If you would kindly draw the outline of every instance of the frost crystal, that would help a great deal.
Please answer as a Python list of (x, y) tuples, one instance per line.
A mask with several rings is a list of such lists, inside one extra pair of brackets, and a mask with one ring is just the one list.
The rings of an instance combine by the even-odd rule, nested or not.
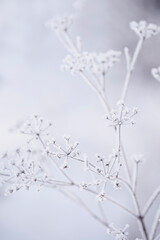
[(138, 23), (134, 21), (130, 23), (130, 27), (140, 38), (147, 39), (158, 34), (160, 30), (160, 27), (155, 24), (147, 24), (147, 22), (145, 21), (141, 21)]
[(154, 78), (160, 82), (160, 67), (156, 68), (153, 68), (151, 71)]

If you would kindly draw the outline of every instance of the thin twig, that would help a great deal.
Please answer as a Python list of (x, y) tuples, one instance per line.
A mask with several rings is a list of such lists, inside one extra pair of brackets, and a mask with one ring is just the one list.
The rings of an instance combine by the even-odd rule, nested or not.
[(157, 211), (157, 213), (154, 220), (152, 227), (150, 236), (149, 240), (153, 240), (156, 236), (157, 231), (160, 224), (160, 205), (159, 208)]
[(143, 214), (144, 218), (148, 212), (156, 200), (160, 195), (160, 187), (158, 187), (154, 192), (146, 204), (144, 208)]

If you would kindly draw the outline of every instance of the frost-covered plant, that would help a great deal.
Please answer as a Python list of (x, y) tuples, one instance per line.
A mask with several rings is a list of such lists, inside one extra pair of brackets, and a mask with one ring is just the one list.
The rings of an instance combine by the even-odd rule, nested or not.
[[(75, 45), (69, 33), (69, 29), (73, 22), (73, 17), (67, 16), (62, 17), (57, 17), (47, 22), (46, 26), (55, 31), (57, 35), (70, 54), (63, 60), (62, 69), (69, 71), (73, 74), (79, 74), (95, 92), (103, 105), (105, 111), (107, 124), (112, 127), (116, 137), (117, 143), (109, 156), (96, 155), (95, 159), (90, 159), (87, 155), (80, 152), (78, 142), (72, 142), (70, 136), (64, 136), (64, 143), (60, 143), (49, 134), (52, 123), (48, 122), (36, 115), (32, 116), (21, 128), (21, 133), (28, 136), (27, 147), (24, 149), (18, 149), (13, 153), (6, 153), (1, 157), (0, 170), (1, 184), (6, 184), (6, 194), (11, 194), (23, 188), (29, 189), (34, 185), (39, 191), (42, 186), (47, 186), (55, 189), (65, 195), (85, 209), (89, 214), (106, 227), (107, 231), (114, 239), (121, 240), (127, 240), (129, 235), (128, 223), (124, 228), (117, 227), (116, 224), (110, 224), (108, 217), (102, 207), (109, 202), (123, 210), (123, 212), (131, 216), (137, 221), (139, 229), (141, 233), (141, 239), (146, 240), (154, 240), (158, 239), (158, 230), (160, 221), (160, 205), (153, 222), (151, 229), (146, 227), (145, 218), (149, 211), (160, 194), (160, 187), (155, 191), (142, 210), (140, 207), (136, 191), (139, 165), (143, 162), (143, 155), (133, 155), (134, 165), (134, 172), (130, 169), (126, 155), (124, 146), (122, 144), (122, 132), (125, 125), (134, 125), (135, 121), (134, 119), (139, 110), (135, 107), (129, 109), (126, 105), (126, 98), (132, 73), (135, 67), (136, 62), (143, 44), (145, 40), (158, 34), (160, 28), (156, 25), (152, 24), (148, 24), (144, 21), (130, 23), (131, 29), (135, 32), (138, 37), (137, 45), (132, 57), (127, 46), (124, 50), (126, 61), (126, 76), (121, 97), (117, 102), (117, 109), (111, 109), (107, 98), (106, 79), (107, 73), (120, 61), (121, 51), (110, 50), (104, 53), (90, 53), (82, 50), (82, 46), (81, 39), (77, 36)], [(131, 196), (135, 207), (131, 209), (112, 197), (108, 190), (108, 184), (120, 191), (122, 185), (127, 189), (129, 198)], [(93, 195), (99, 207), (100, 215), (90, 209), (82, 198), (74, 192), (74, 189), (79, 189)], [(74, 162), (77, 162), (77, 166), (78, 172), (82, 172), (82, 180), (74, 179), (70, 174), (69, 170)], [(160, 68), (154, 68), (152, 71), (153, 76), (160, 82)], [(126, 176), (122, 176), (122, 168), (126, 169)]]

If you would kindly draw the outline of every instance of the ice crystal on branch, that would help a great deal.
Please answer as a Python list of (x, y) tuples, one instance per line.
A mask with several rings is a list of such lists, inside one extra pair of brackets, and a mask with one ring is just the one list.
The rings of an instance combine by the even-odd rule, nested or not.
[(153, 77), (160, 82), (160, 67), (156, 68), (153, 68), (151, 72), (152, 72)]
[(147, 39), (158, 34), (160, 30), (160, 27), (155, 24), (149, 24), (145, 21), (141, 21), (138, 23), (134, 21), (130, 23), (130, 27), (139, 37), (143, 39)]

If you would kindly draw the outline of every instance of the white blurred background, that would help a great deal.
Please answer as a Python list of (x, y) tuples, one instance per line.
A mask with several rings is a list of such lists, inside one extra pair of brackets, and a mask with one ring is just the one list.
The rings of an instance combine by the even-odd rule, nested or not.
[[(104, 118), (104, 111), (95, 95), (80, 78), (72, 76), (68, 73), (59, 71), (62, 59), (66, 56), (66, 51), (58, 40), (55, 34), (44, 27), (45, 21), (58, 14), (77, 13), (77, 18), (71, 30), (74, 39), (79, 34), (82, 38), (84, 50), (96, 52), (106, 51), (110, 48), (123, 51), (124, 46), (128, 46), (132, 54), (138, 37), (129, 29), (129, 22), (133, 20), (143, 20), (160, 25), (160, 0), (121, 0), (85, 0), (81, 9), (74, 9), (75, 0), (0, 0), (0, 137), (0, 152), (22, 145), (23, 140), (17, 133), (8, 131), (20, 121), (32, 114), (37, 113), (54, 122), (54, 134), (60, 139), (65, 133), (70, 135), (80, 142), (80, 150), (92, 156), (96, 153), (109, 154), (114, 146), (114, 139), (112, 135), (112, 131), (107, 128)], [(89, 216), (85, 211), (54, 191), (45, 189), (37, 193), (33, 190), (29, 192), (21, 191), (9, 197), (3, 197), (4, 189), (0, 189), (0, 240), (60, 240), (67, 239), (86, 240), (109, 239), (104, 228)], [(140, 170), (138, 190), (140, 202), (142, 206), (160, 182), (160, 85), (150, 74), (151, 68), (160, 65), (160, 35), (146, 41), (136, 67), (129, 90), (128, 99), (128, 107), (137, 106), (140, 110), (135, 127), (128, 127), (124, 130), (123, 141), (128, 155), (143, 153), (147, 160)], [(123, 55), (121, 60), (108, 76), (108, 93), (110, 102), (113, 108), (120, 96), (125, 75), (125, 61)], [(138, 237), (137, 225), (129, 217), (110, 204), (106, 211), (112, 221), (123, 227), (127, 221), (131, 224), (130, 239)], [(157, 207), (158, 201), (147, 219), (148, 226), (150, 226)], [(123, 202), (129, 203), (125, 191), (120, 197)], [(91, 199), (87, 199), (90, 206), (95, 207)]]

